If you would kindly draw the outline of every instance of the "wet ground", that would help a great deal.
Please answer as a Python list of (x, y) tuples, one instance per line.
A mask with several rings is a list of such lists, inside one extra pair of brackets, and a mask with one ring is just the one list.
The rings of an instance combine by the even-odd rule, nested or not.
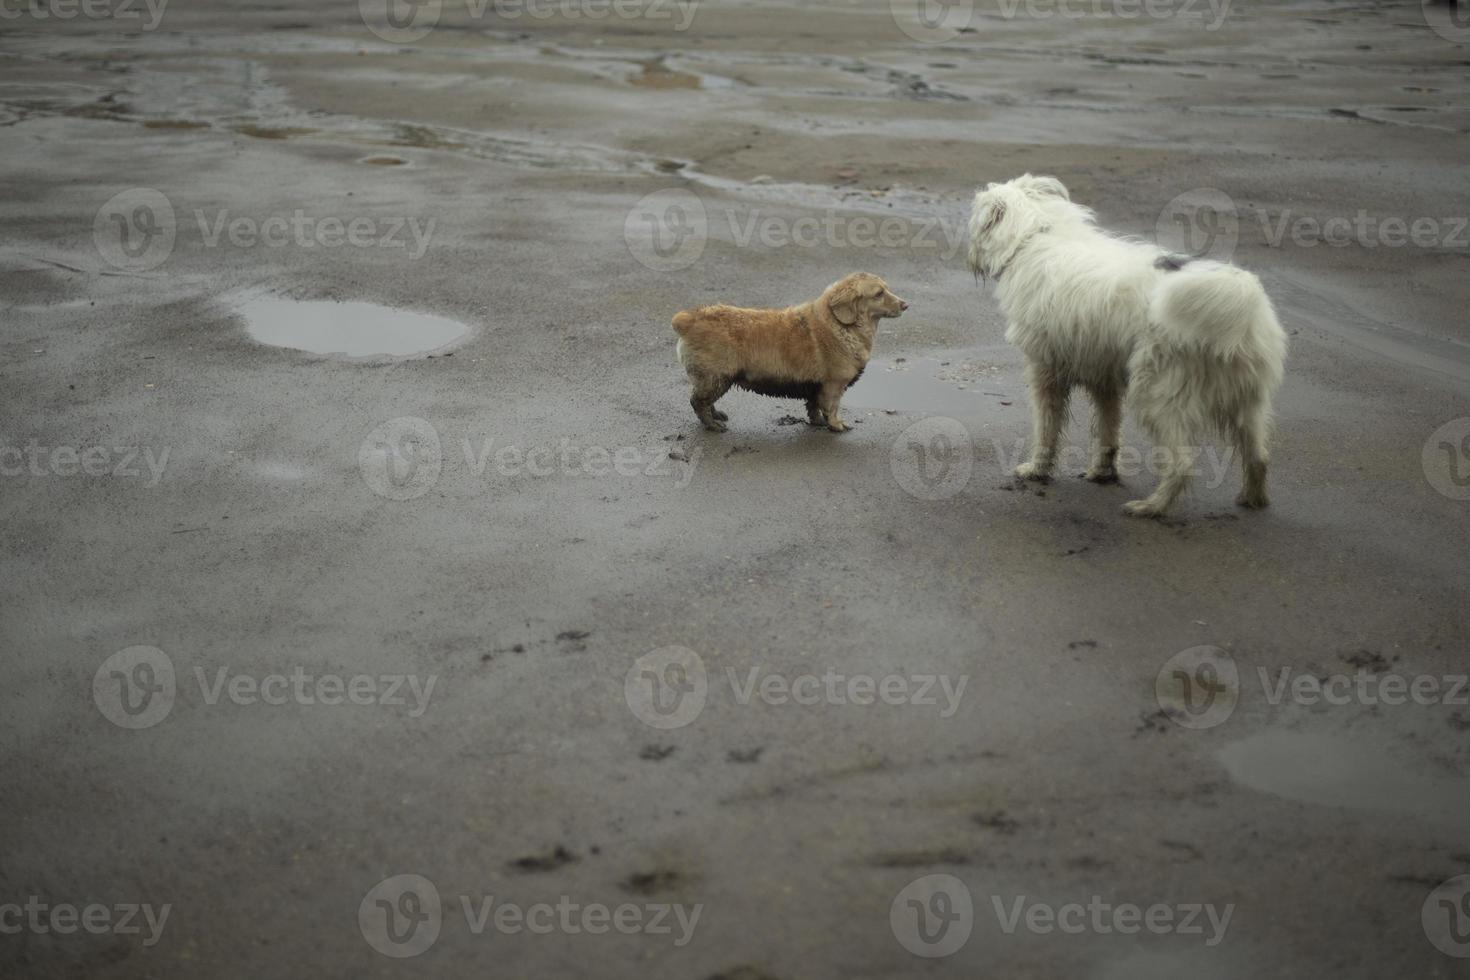
[[(0, 642), (6, 674), (0, 762), (0, 971), (24, 977), (604, 976), (608, 977), (1462, 977), (1470, 950), (1470, 705), (1465, 688), (1465, 543), (1470, 530), (1469, 29), (1420, 4), (1177, 5), (1176, 16), (1065, 16), (1042, 2), (924, 9), (875, 2), (622, 5), (419, 5), (407, 19), (351, 3), (174, 2), (64, 18), (9, 3), (0, 30)], [(989, 290), (964, 269), (961, 229), (975, 185), (1030, 170), (1056, 174), (1113, 229), (1234, 259), (1262, 276), (1292, 337), (1267, 512), (1237, 512), (1230, 460), (1206, 452), (1195, 491), (1170, 521), (1127, 521), (1119, 506), (1152, 483), (1147, 443), (1130, 425), (1123, 487), (1016, 488), (1005, 475), (1029, 429), (1020, 369)], [(858, 267), (881, 274), (913, 308), (881, 328), (875, 361), (846, 398), (853, 430), (839, 437), (801, 424), (799, 405), (732, 393), (728, 434), (699, 431), (673, 354), (669, 315), (696, 302), (796, 303)], [(1156, 928), (1053, 921), (1075, 903), (1166, 908)], [(1085, 404), (1068, 439), (1085, 443)]]

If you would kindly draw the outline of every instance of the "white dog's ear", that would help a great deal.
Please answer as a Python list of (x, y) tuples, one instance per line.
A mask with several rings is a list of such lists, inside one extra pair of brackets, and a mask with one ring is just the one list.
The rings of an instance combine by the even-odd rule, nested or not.
[(1070, 196), (1068, 190), (1057, 178), (1049, 176), (1035, 176), (1028, 174), (1023, 178), (1025, 190), (1032, 196), (1037, 198), (1051, 196), (1070, 201)]
[(858, 320), (858, 305), (861, 295), (856, 283), (848, 278), (839, 281), (828, 288), (824, 296), (828, 308), (834, 318), (844, 326), (853, 326)]
[(984, 217), (977, 230), (978, 234), (985, 235), (994, 229), (1004, 217), (1006, 213), (1006, 205), (1004, 200), (998, 199), (991, 203), (983, 213)]

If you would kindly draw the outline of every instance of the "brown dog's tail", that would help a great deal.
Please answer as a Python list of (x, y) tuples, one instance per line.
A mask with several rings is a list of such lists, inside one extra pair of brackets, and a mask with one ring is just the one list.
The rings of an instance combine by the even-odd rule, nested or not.
[(692, 310), (687, 310), (676, 313), (672, 319), (673, 329), (682, 337), (687, 335), (688, 330), (693, 326), (697, 319), (696, 311)]

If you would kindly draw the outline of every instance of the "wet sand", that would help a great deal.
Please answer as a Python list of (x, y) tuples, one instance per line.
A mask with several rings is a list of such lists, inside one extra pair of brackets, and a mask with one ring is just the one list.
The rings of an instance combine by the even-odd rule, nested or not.
[[(1470, 777), (1470, 706), (1272, 701), (1263, 675), (1451, 677), (1464, 672), (1466, 500), (1457, 498), (1454, 420), (1470, 416), (1470, 247), (1458, 222), (1470, 213), (1470, 49), (1428, 28), (1418, 3), (1240, 5), (1213, 31), (1196, 19), (1013, 17), (989, 3), (930, 43), (905, 34), (886, 2), (701, 4), (691, 19), (548, 17), (455, 6), (408, 44), (375, 37), (351, 2), (256, 7), (176, 0), (153, 31), (93, 20), (0, 22), (0, 447), (42, 455), (0, 478), (0, 646), (7, 671), (0, 901), (172, 903), (162, 936), (0, 934), (0, 971), (26, 977), (608, 976), (639, 978), (1453, 976), (1461, 963), (1434, 948), (1420, 919), (1431, 889), (1470, 870), (1470, 833), (1452, 819)], [(1005, 467), (1029, 426), (1020, 368), (989, 289), (964, 269), (962, 227), (975, 186), (1028, 170), (1057, 174), (1111, 229), (1152, 239), (1185, 232), (1261, 275), (1292, 337), (1267, 513), (1233, 509), (1236, 473), (1204, 480), (1169, 522), (1127, 521), (1119, 507), (1152, 483), (1145, 461), (1116, 488), (1064, 477), (1042, 491), (1015, 488)], [(788, 422), (799, 405), (732, 393), (728, 434), (699, 431), (673, 351), (670, 314), (698, 302), (795, 303), (857, 267), (882, 274), (913, 308), (880, 330), (876, 360), (847, 398), (855, 430), (839, 437)], [(348, 357), (259, 344), (246, 327), (250, 299), (371, 303), (464, 324), (464, 337), (423, 356)], [(992, 906), (1027, 901), (1234, 904), (1226, 936), (1006, 933)], [(499, 901), (701, 906), (690, 942), (661, 933), (474, 931), (460, 907), (493, 893)], [(206, 696), (221, 667), (232, 673), (435, 677), (428, 706), (235, 703)], [(967, 679), (956, 707), (741, 699), (750, 674)], [(957, 953), (924, 960), (906, 950), (889, 915), (902, 888), (930, 873), (955, 875), (974, 897), (973, 931)], [(377, 953), (356, 918), (373, 886), (399, 873), (432, 880), (444, 905), (438, 938), (414, 959)], [(165, 652), (178, 676), (168, 716), (137, 731), (109, 722), (92, 684), (104, 660), (139, 644)], [(1202, 644), (1225, 650), (1239, 669), (1239, 705), (1218, 725), (1190, 729), (1155, 694), (1172, 656)], [(645, 724), (627, 692), (635, 661), (672, 645), (696, 652), (708, 687), (702, 710), (678, 728)], [(174, 238), (140, 235), (140, 187), (164, 196)], [(53, 448), (107, 448), (107, 473), (76, 472)], [(918, 472), (915, 439), (970, 469)], [(1068, 441), (1085, 443), (1089, 411), (1079, 403)], [(1333, 220), (1352, 226), (1347, 245), (1321, 240)]]

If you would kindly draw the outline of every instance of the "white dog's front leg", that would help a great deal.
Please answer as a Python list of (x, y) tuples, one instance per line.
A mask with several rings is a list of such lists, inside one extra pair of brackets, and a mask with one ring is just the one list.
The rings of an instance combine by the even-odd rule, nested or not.
[(1071, 387), (1062, 383), (1050, 369), (1034, 363), (1028, 363), (1027, 376), (1031, 397), (1033, 417), (1033, 445), (1031, 459), (1016, 468), (1015, 475), (1023, 479), (1044, 481), (1049, 479), (1055, 460), (1061, 433), (1066, 421)]

